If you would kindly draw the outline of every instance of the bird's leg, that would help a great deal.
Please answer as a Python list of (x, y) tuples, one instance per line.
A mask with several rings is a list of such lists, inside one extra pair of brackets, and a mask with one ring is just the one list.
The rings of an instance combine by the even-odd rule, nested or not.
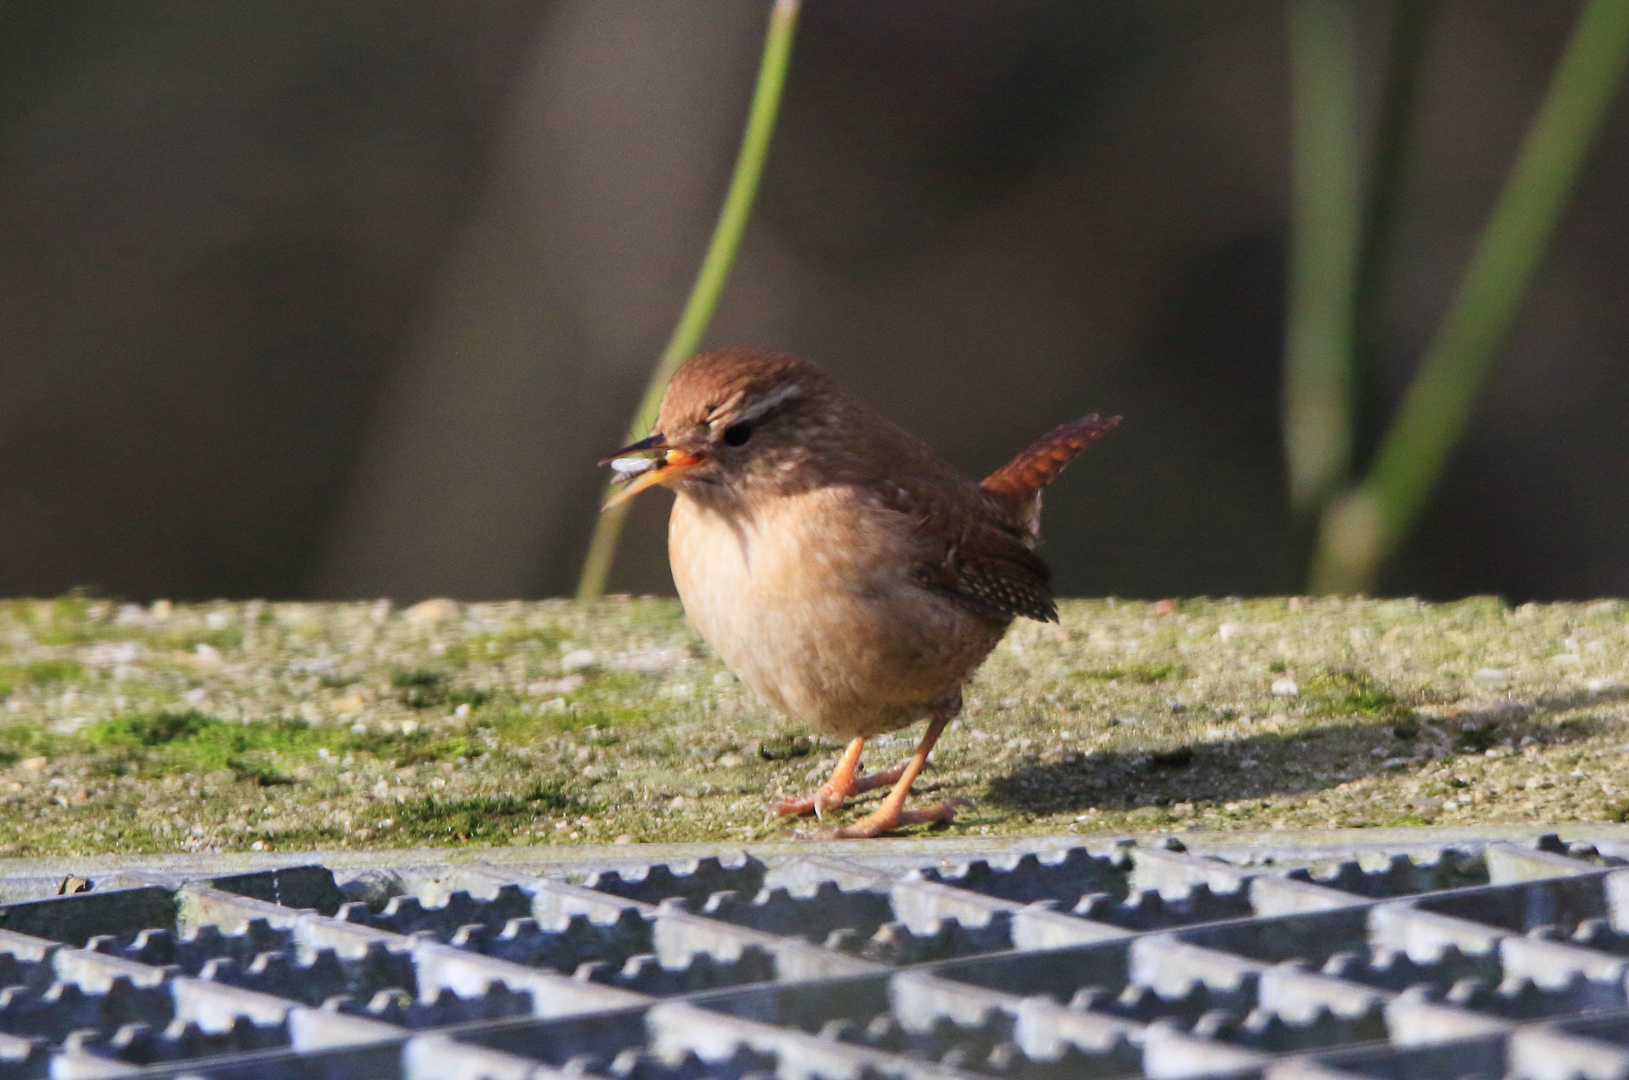
[(925, 810), (905, 811), (903, 807), (913, 782), (924, 766), (932, 749), (945, 727), (960, 709), (961, 699), (958, 693), (954, 698), (935, 709), (919, 746), (910, 759), (904, 763), (894, 787), (872, 813), (850, 825), (810, 835), (814, 838), (871, 838), (901, 826), (953, 820), (958, 800), (946, 801)]
[(840, 808), (849, 797), (897, 782), (907, 766), (905, 762), (884, 771), (863, 776), (855, 776), (866, 739), (860, 736), (851, 742), (840, 759), (830, 779), (810, 797), (778, 800), (770, 804), (769, 810), (772, 816), (799, 816), (812, 813), (819, 817), (827, 811)]

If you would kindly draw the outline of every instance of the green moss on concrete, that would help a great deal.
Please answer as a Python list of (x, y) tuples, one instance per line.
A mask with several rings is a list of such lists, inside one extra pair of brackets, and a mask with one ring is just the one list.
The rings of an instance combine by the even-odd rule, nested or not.
[[(763, 819), (767, 800), (817, 785), (841, 748), (795, 728), (753, 699), (685, 625), (678, 604), (663, 599), (422, 606), (227, 603), (130, 608), (77, 596), (0, 602), (0, 852), (38, 854), (482, 843), (533, 844), (764, 839), (786, 834), (787, 824)], [(1410, 601), (1188, 600), (1173, 603), (1065, 602), (1060, 626), (1019, 623), (985, 666), (918, 788), (920, 799), (965, 797), (975, 804), (947, 829), (953, 834), (1442, 825), (1620, 820), (1629, 815), (1629, 788), (1617, 765), (1629, 736), (1629, 607), (1619, 603), (1511, 607), (1480, 598), (1439, 607)], [(910, 752), (918, 730), (876, 739), (866, 764), (879, 768)]]

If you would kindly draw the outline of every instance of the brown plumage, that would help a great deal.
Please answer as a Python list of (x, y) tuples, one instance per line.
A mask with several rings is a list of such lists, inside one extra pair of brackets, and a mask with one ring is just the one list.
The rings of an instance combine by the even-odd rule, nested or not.
[(981, 482), (981, 487), (1011, 501), (1020, 511), (1031, 540), (1038, 540), (1041, 493), (1081, 451), (1118, 426), (1121, 417), (1100, 418), (1097, 414), (1092, 414), (1059, 426), (1024, 449), (1014, 459)]
[[(620, 453), (657, 453), (621, 498), (658, 482), (676, 490), (668, 543), (673, 575), (688, 616), (731, 670), (769, 702), (813, 729), (852, 740), (834, 776), (813, 798), (776, 803), (776, 813), (824, 813), (855, 793), (891, 783), (896, 787), (875, 813), (836, 835), (868, 836), (905, 823), (949, 820), (953, 806), (905, 813), (903, 799), (939, 733), (960, 707), (961, 689), (1016, 616), (1055, 621), (1050, 571), (1032, 550), (1038, 539), (1040, 492), (1076, 454), (1119, 422), (1091, 416), (1057, 428), (979, 485), (959, 475), (922, 442), (842, 391), (821, 368), (804, 360), (759, 350), (734, 349), (695, 356), (675, 373), (661, 405), (655, 434)], [(917, 754), (897, 768), (862, 778), (855, 775), (864, 739), (925, 718), (932, 721)]]

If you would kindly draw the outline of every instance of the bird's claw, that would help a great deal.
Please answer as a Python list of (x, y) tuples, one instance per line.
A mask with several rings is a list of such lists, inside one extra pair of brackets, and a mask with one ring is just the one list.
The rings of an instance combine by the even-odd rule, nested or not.
[(836, 792), (827, 785), (822, 785), (813, 796), (808, 797), (773, 800), (767, 807), (766, 820), (781, 817), (813, 815), (822, 820), (826, 812), (839, 809), (846, 803), (846, 794)]
[(829, 782), (821, 785), (813, 796), (775, 800), (769, 804), (766, 820), (780, 817), (813, 815), (822, 821), (826, 813), (842, 809), (850, 798), (897, 782), (905, 767), (901, 764), (882, 771), (853, 779), (846, 785), (839, 787)]
[(939, 803), (926, 809), (888, 813), (880, 810), (847, 826), (827, 826), (810, 830), (798, 830), (792, 834), (794, 839), (805, 840), (868, 839), (899, 828), (923, 824), (943, 824), (953, 822), (957, 809), (970, 809), (974, 804), (966, 798), (956, 797)]
[(823, 785), (816, 792), (813, 798), (813, 812), (817, 820), (823, 820), (827, 812), (841, 810), (852, 792), (848, 791), (838, 791), (827, 785)]

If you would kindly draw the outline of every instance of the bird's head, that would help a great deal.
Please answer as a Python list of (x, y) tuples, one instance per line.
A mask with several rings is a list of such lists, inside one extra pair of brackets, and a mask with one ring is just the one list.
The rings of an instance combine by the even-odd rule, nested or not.
[(653, 435), (620, 449), (600, 463), (611, 465), (627, 482), (606, 504), (608, 508), (657, 483), (702, 496), (708, 493), (743, 495), (755, 483), (796, 473), (806, 459), (823, 444), (820, 429), (830, 421), (834, 391), (831, 379), (818, 365), (790, 356), (761, 350), (733, 349), (695, 355), (676, 371), (664, 394)]

